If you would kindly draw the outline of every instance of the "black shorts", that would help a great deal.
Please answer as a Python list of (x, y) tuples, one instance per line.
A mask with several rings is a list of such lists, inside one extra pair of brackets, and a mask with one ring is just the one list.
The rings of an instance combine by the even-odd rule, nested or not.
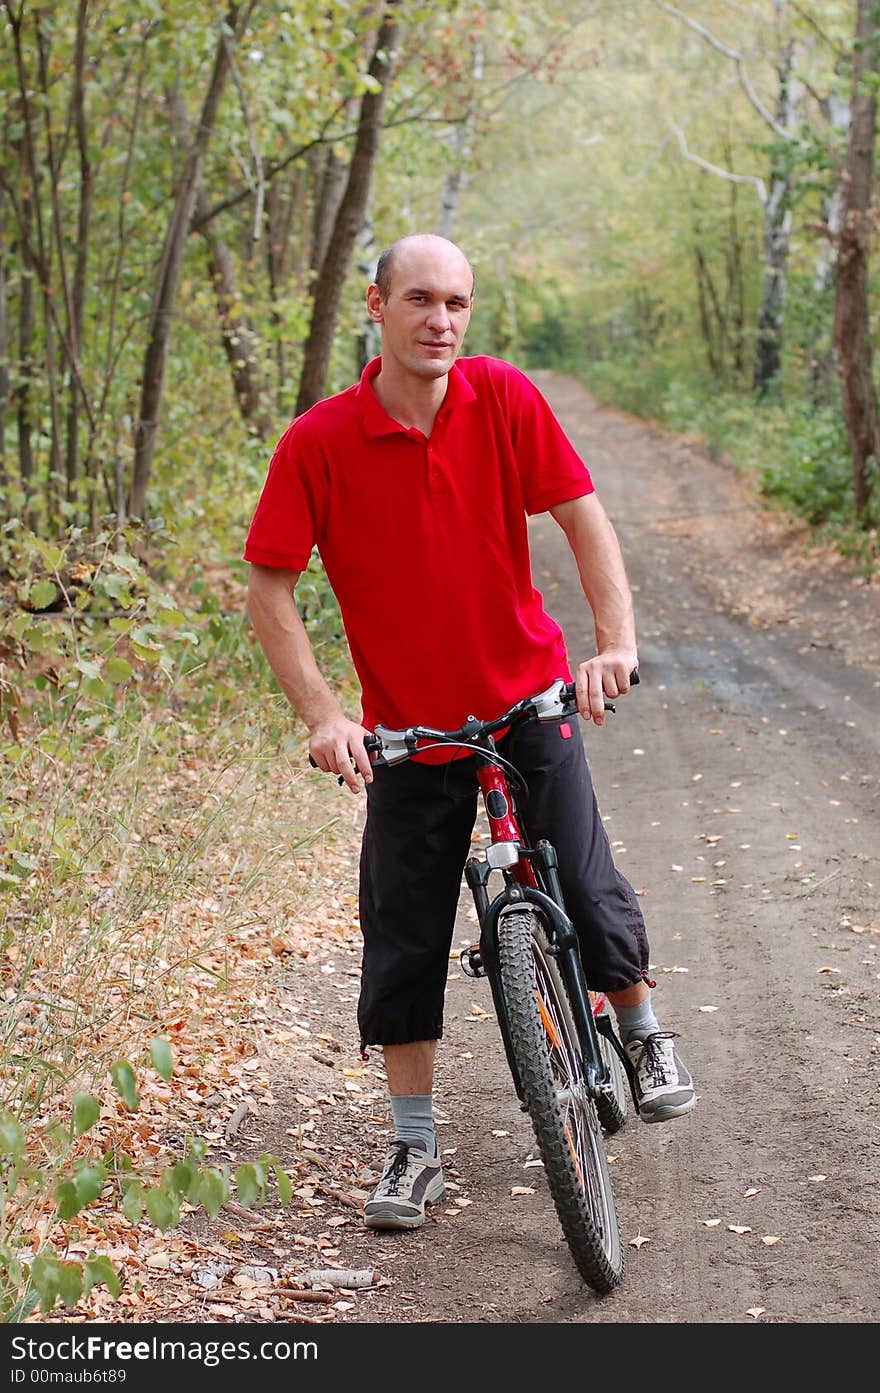
[[(473, 756), (438, 765), (412, 761), (374, 770), (374, 782), (367, 787), (368, 806), (360, 859), (360, 920), (364, 943), (358, 1019), (362, 1045), (391, 1045), (442, 1037), (443, 1005), (457, 904), (476, 817), (478, 793)], [(633, 889), (616, 868), (598, 808), (578, 726), (533, 722), (520, 725), (498, 742), (498, 748), (526, 778), (530, 794), (519, 818), (530, 845), (545, 837), (556, 847), (565, 906), (577, 932), (587, 981), (594, 990), (620, 991), (642, 980), (648, 965), (648, 944), (643, 917)]]

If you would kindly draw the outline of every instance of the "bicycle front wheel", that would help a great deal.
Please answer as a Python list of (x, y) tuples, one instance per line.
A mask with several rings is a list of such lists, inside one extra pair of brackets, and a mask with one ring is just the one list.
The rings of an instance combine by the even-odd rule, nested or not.
[(618, 1222), (602, 1132), (595, 1104), (587, 1090), (577, 1032), (568, 996), (541, 918), (535, 912), (515, 910), (504, 915), (499, 924), (499, 965), (512, 1051), (556, 1210), (568, 1245), (578, 1269), (587, 1284), (600, 1293), (610, 1292), (622, 1279), (623, 1259)]

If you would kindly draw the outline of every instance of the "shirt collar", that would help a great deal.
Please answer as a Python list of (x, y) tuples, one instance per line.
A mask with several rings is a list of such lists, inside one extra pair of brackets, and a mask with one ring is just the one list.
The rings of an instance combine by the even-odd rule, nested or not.
[[(381, 370), (381, 356), (377, 356), (367, 363), (355, 390), (367, 435), (373, 437), (396, 433), (410, 434), (408, 430), (388, 414), (379, 401), (371, 385), (371, 379), (377, 376)], [(455, 362), (448, 375), (447, 390), (437, 418), (460, 406), (476, 400), (476, 392)]]

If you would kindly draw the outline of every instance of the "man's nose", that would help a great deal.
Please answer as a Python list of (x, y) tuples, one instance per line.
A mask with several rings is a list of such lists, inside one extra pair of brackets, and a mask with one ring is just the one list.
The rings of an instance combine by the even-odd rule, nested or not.
[(428, 326), (438, 331), (443, 332), (447, 331), (451, 324), (451, 318), (447, 306), (443, 303), (432, 305), (429, 310), (427, 321)]

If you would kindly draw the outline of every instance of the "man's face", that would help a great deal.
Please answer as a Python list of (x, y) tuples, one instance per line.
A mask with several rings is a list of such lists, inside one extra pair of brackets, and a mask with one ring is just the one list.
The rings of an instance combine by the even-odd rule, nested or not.
[(467, 260), (454, 246), (437, 241), (414, 241), (399, 248), (392, 264), (390, 293), (387, 301), (383, 301), (377, 286), (372, 285), (367, 294), (367, 305), (371, 318), (382, 326), (382, 353), (384, 365), (393, 366), (424, 380), (432, 380), (447, 374), (454, 363), (470, 319), (474, 278)]

